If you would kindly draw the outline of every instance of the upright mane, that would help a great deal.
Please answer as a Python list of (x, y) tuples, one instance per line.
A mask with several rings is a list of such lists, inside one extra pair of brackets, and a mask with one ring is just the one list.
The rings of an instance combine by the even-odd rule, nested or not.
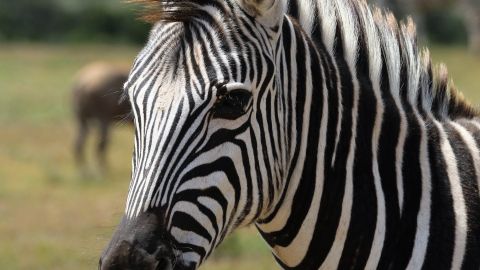
[[(449, 78), (447, 69), (445, 65), (433, 66), (429, 52), (426, 48), (420, 52), (417, 43), (416, 27), (411, 18), (400, 24), (391, 12), (384, 11), (377, 7), (370, 7), (365, 0), (308, 0), (306, 1), (290, 1), (289, 12), (294, 18), (298, 18), (305, 31), (320, 40), (334, 58), (335, 56), (335, 46), (342, 46), (347, 61), (358, 62), (363, 55), (359, 55), (360, 50), (366, 51), (366, 56), (370, 66), (370, 74), (380, 73), (383, 65), (387, 69), (391, 91), (396, 91), (400, 97), (427, 113), (431, 113), (438, 119), (474, 118), (480, 116), (480, 112), (468, 103), (462, 94), (455, 87), (453, 83)], [(336, 44), (340, 39), (344, 44)], [(356, 46), (357, 44), (359, 49), (355, 50)]]
[[(391, 12), (384, 11), (377, 7), (370, 7), (365, 0), (289, 0), (289, 12), (294, 18), (298, 19), (306, 32), (312, 35), (319, 35), (322, 43), (334, 57), (334, 48), (338, 40), (344, 41), (342, 45), (347, 53), (346, 58), (355, 63), (360, 60), (358, 51), (349, 50), (353, 44), (366, 51), (371, 71), (381, 73), (382, 62), (388, 72), (391, 91), (397, 91), (400, 97), (427, 113), (431, 113), (440, 120), (446, 119), (469, 118), (480, 117), (480, 112), (470, 104), (456, 88), (449, 78), (447, 69), (445, 65), (433, 65), (429, 51), (425, 49), (420, 51), (417, 44), (416, 27), (411, 18), (400, 24)], [(199, 15), (200, 8), (207, 1), (197, 0), (129, 0), (143, 6), (142, 19), (151, 23), (162, 21), (186, 22)], [(214, 0), (207, 4), (215, 4)], [(319, 33), (314, 33), (319, 29)]]
[(189, 21), (199, 15), (199, 7), (207, 2), (204, 0), (129, 0), (129, 3), (138, 4), (142, 6), (141, 17), (143, 21), (151, 23), (155, 23), (160, 21), (171, 22), (185, 22)]

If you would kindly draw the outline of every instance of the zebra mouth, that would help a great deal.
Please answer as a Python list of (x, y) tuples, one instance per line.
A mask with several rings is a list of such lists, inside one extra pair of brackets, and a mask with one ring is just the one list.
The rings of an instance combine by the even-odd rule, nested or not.
[(140, 269), (151, 270), (171, 270), (184, 269), (181, 263), (177, 263), (176, 257), (170, 248), (164, 245), (158, 246), (155, 252), (151, 253), (139, 245), (137, 244), (132, 244), (128, 241), (125, 240), (116, 245), (114, 251), (101, 259), (99, 265), (100, 270)]
[(187, 264), (179, 260), (172, 250), (166, 246), (162, 245), (158, 247), (155, 253), (150, 253), (144, 249), (139, 245), (133, 245), (126, 241), (122, 241), (119, 245), (117, 245), (115, 253), (102, 257), (99, 263), (99, 270), (168, 270), (195, 270), (196, 268), (194, 264)]
[(152, 212), (143, 214), (134, 220), (123, 219), (109, 244), (103, 254), (99, 264), (99, 270), (129, 270), (133, 269), (150, 270), (192, 270), (197, 269), (195, 265), (185, 263), (179, 259), (181, 254), (176, 248), (173, 239), (166, 231), (159, 217), (159, 213)]

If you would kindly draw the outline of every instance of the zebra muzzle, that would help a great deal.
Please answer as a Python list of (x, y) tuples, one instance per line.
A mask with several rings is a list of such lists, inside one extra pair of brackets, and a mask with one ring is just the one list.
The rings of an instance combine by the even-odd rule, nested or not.
[(143, 248), (138, 244), (134, 244), (124, 240), (117, 245), (107, 254), (100, 259), (99, 270), (131, 270), (135, 269), (156, 270), (172, 270), (175, 262), (175, 258), (170, 248), (165, 245), (159, 245), (154, 252), (150, 252)]
[(167, 234), (163, 222), (163, 212), (159, 211), (144, 213), (133, 219), (128, 219), (124, 217), (121, 223), (117, 229), (111, 241), (104, 252), (100, 260), (99, 269), (104, 270), (171, 270), (180, 268), (178, 263), (177, 265), (175, 249), (173, 247), (172, 240)]

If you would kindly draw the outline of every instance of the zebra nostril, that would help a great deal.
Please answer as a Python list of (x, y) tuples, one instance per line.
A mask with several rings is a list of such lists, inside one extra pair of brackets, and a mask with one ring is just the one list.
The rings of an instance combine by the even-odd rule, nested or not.
[(155, 252), (152, 252), (138, 244), (131, 245), (126, 242), (126, 246), (122, 255), (120, 260), (125, 259), (127, 260), (121, 263), (129, 267), (125, 269), (137, 269), (160, 270), (172, 270), (174, 263), (174, 257), (172, 256), (173, 252), (168, 247), (164, 245), (160, 245), (156, 248)]
[(155, 270), (172, 270), (173, 268), (172, 263), (169, 257), (163, 257), (161, 258), (157, 258), (158, 262), (157, 266)]
[(173, 269), (173, 266), (175, 262), (175, 259), (173, 251), (168, 247), (164, 245), (160, 245), (157, 249), (153, 255), (156, 259), (158, 264), (156, 269), (159, 270), (169, 270)]

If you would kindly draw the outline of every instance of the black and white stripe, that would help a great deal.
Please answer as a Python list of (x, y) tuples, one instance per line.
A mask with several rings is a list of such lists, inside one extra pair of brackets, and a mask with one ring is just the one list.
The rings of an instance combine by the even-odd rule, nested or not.
[(238, 227), (254, 223), (270, 246), (281, 267), (293, 269), (480, 269), (480, 115), (463, 100), (450, 83), (444, 67), (432, 68), (428, 52), (418, 52), (412, 21), (400, 26), (392, 16), (370, 8), (362, 1), (346, 0), (290, 1), (290, 11), (296, 19), (284, 15), (286, 1), (210, 0), (206, 1), (166, 1), (160, 21), (154, 27), (149, 43), (138, 57), (126, 87), (134, 111), (136, 130), (132, 180), (126, 206), (126, 216), (131, 220), (149, 209), (163, 209), (168, 232), (175, 240), (179, 258), (198, 266), (228, 234)]

